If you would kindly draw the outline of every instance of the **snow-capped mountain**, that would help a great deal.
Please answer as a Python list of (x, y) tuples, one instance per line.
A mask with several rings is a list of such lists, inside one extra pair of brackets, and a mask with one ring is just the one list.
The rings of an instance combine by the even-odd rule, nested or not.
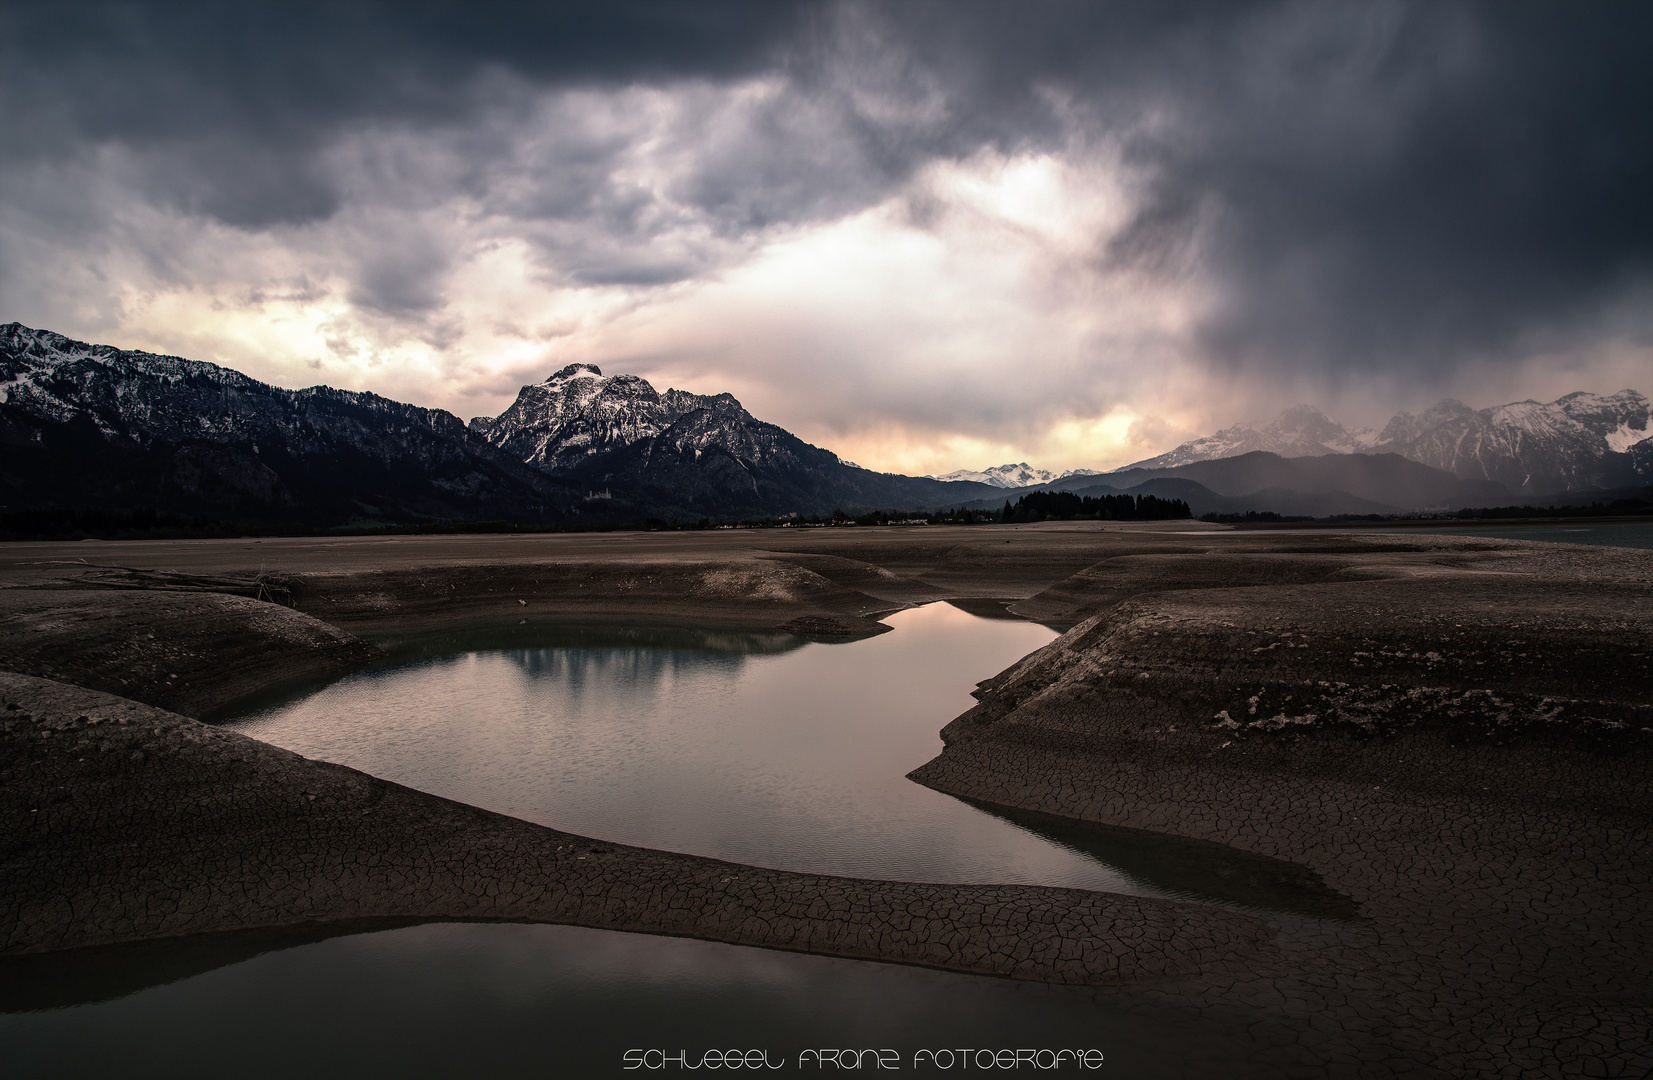
[(206, 516), (330, 524), (481, 519), (552, 522), (739, 517), (952, 506), (993, 493), (991, 486), (884, 474), (856, 467), (748, 414), (732, 396), (657, 390), (631, 374), (605, 377), (594, 365), (572, 365), (523, 391), (502, 415), (463, 423), (450, 413), (322, 386), (286, 391), (214, 364), (84, 343), (14, 323), (0, 326), (0, 510), (145, 508)]
[(1026, 462), (1011, 464), (1006, 464), (980, 471), (958, 470), (942, 475), (931, 476), (937, 480), (947, 482), (964, 481), (988, 484), (995, 487), (1009, 489), (1028, 487), (1051, 482), (1070, 473), (1055, 474), (1048, 470), (1031, 468)]
[(688, 516), (745, 516), (777, 512), (828, 513), (843, 506), (901, 506), (958, 502), (980, 497), (983, 487), (873, 472), (843, 461), (830, 451), (808, 444), (780, 427), (755, 419), (731, 394), (698, 395), (674, 389), (659, 392), (646, 380), (633, 375), (604, 376), (597, 366), (576, 363), (556, 372), (544, 382), (523, 387), (514, 403), (498, 417), (472, 419), (470, 431), (527, 465), (607, 491), (626, 490), (660, 512)]
[(1241, 423), (1200, 439), (1185, 443), (1164, 454), (1128, 465), (1119, 470), (1172, 468), (1194, 462), (1229, 457), (1256, 451), (1274, 453), (1283, 458), (1308, 457), (1364, 451), (1370, 447), (1377, 434), (1367, 429), (1351, 430), (1312, 406), (1300, 404), (1286, 410), (1270, 424)]
[(1100, 475), (1094, 470), (1071, 469), (1062, 472), (1033, 468), (1024, 462), (1003, 465), (980, 471), (959, 470), (930, 478), (945, 482), (967, 482), (982, 483), (1003, 489), (1020, 489), (1052, 484), (1072, 479)]
[(573, 498), (573, 487), (523, 467), (467, 433), (457, 416), (327, 386), (287, 391), (213, 364), (86, 343), (14, 323), (0, 326), (0, 474), (0, 498), (10, 507), (48, 506), (149, 507), (184, 512), (331, 522), (508, 514), (527, 520), (555, 517), (555, 503)]
[(1420, 415), (1398, 414), (1379, 432), (1349, 429), (1309, 406), (1297, 405), (1268, 425), (1242, 424), (1182, 445), (1169, 452), (1116, 470), (1163, 469), (1262, 450), (1288, 458), (1354, 453), (1369, 454), (1394, 453), (1464, 479), (1494, 480), (1520, 494), (1541, 494), (1653, 482), (1653, 429), (1647, 397), (1628, 389), (1609, 397), (1577, 392), (1547, 404), (1528, 401), (1477, 410), (1455, 400), (1445, 400)]
[[(900, 476), (862, 469), (749, 414), (733, 396), (657, 390), (644, 379), (574, 364), (523, 390), (504, 413), (465, 424), (449, 413), (325, 386), (286, 391), (217, 365), (86, 343), (14, 323), (0, 326), (0, 510), (147, 508), (207, 516), (329, 524), (494, 519), (549, 522), (746, 517), (964, 505), (1028, 487), (1096, 483), (1095, 474), (1052, 473), (1020, 463), (937, 478)], [(1419, 416), (1397, 415), (1380, 435), (1346, 429), (1312, 408), (1298, 406), (1268, 425), (1239, 425), (1132, 467), (1152, 472), (1264, 450), (1276, 461), (1358, 453), (1347, 476), (1284, 474), (1268, 483), (1333, 483), (1383, 505), (1409, 506), (1386, 489), (1404, 458), (1481, 487), (1424, 492), (1425, 502), (1490, 499), (1505, 488), (1525, 494), (1642, 484), (1653, 480), (1653, 430), (1647, 397), (1629, 390), (1607, 397), (1578, 393), (1548, 404), (1525, 402), (1478, 411), (1446, 401)], [(1411, 497), (1422, 482), (1414, 477), (1396, 490)], [(1248, 464), (1244, 483), (1269, 479)], [(1268, 468), (1305, 470), (1288, 460)]]
[(1648, 398), (1630, 389), (1607, 396), (1576, 392), (1546, 404), (1529, 400), (1476, 411), (1456, 400), (1445, 400), (1418, 416), (1402, 413), (1392, 419), (1374, 444), (1374, 449), (1393, 452), (1465, 478), (1500, 480), (1513, 491), (1532, 494), (1643, 483), (1653, 480), (1653, 432)]
[(540, 383), (522, 387), (516, 400), (498, 418), (480, 417), (471, 419), (469, 429), (527, 465), (550, 471), (565, 470), (590, 458), (658, 435), (687, 412), (709, 405), (713, 399), (672, 389), (660, 395), (648, 381), (633, 375), (603, 376), (599, 367), (587, 364), (570, 364)]

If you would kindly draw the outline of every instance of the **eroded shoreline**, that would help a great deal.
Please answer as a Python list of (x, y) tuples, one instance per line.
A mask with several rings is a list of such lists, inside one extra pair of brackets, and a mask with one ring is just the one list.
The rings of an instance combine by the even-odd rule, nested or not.
[[(0, 566), (6, 668), (122, 694), (129, 702), (8, 677), (5, 752), (7, 953), (329, 919), (538, 918), (1061, 982), (1130, 983), (1132, 1000), (1226, 1024), (1249, 1072), (1346, 1067), (1352, 1075), (1564, 1073), (1572, 1061), (1620, 1071), (1648, 1064), (1650, 962), (1647, 787), (1648, 615), (1653, 555), (1456, 538), (1219, 536), (1047, 526), (778, 537), (655, 538), (388, 545), (282, 544), (62, 545), (47, 553), (16, 549)], [(275, 675), (320, 677), (373, 659), (357, 634), (598, 615), (844, 636), (872, 631), (869, 616), (908, 604), (972, 596), (1011, 601), (1015, 612), (1076, 629), (984, 685), (983, 704), (947, 728), (947, 751), (913, 775), (923, 783), (989, 803), (1221, 843), (1305, 866), (1359, 904), (1360, 920), (1252, 916), (1208, 907), (1055, 890), (905, 885), (792, 875), (610, 845), (571, 860), (556, 848), (592, 843), (312, 762), (283, 762), (178, 716), (145, 712), (150, 748), (131, 743), (140, 728), (90, 718), (149, 702), (201, 716)], [(303, 614), (249, 597), (168, 588), (167, 574), (277, 585)], [(165, 618), (167, 671), (145, 669), (158, 647), (131, 649), (133, 628)], [(21, 820), (45, 801), (49, 830)], [(83, 570), (61, 556), (97, 547)], [(1436, 626), (1445, 611), (1473, 625)]]

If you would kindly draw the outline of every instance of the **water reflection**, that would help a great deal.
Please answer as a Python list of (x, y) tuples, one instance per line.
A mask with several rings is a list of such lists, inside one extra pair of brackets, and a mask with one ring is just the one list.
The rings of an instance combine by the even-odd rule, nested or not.
[(254, 737), (454, 799), (603, 839), (791, 870), (910, 880), (1037, 883), (1116, 891), (1155, 891), (1084, 852), (906, 780), (904, 774), (940, 752), (939, 728), (970, 705), (973, 685), (1054, 638), (1054, 631), (1022, 621), (980, 618), (945, 604), (891, 615), (892, 633), (845, 644), (765, 642), (767, 652), (711, 651), (674, 641), (581, 643), (436, 656), (360, 673), (304, 699), (234, 722)]
[(604, 694), (618, 694), (625, 698), (651, 699), (664, 687), (689, 677), (726, 682), (738, 678), (746, 658), (736, 654), (707, 654), (655, 648), (560, 648), (505, 652), (503, 658), (520, 669), (529, 680), (557, 680), (572, 698), (579, 699), (589, 691)]
[(0, 1014), (69, 1008), (99, 1004), (188, 979), (270, 953), (335, 938), (423, 924), (428, 920), (383, 918), (214, 934), (77, 949), (60, 952), (0, 956)]
[(904, 1071), (922, 1047), (1096, 1047), (1116, 1076), (1176, 1076), (1190, 1067), (1192, 1035), (1209, 1042), (1218, 1032), (1145, 1030), (1142, 1018), (1088, 991), (692, 941), (556, 926), (433, 924), (320, 941), (263, 955), (103, 1004), (0, 1016), (0, 1045), (9, 1075), (73, 1077), (286, 1076), (619, 1076), (629, 1048), (655, 1048), (698, 1055), (707, 1049), (760, 1048), (795, 1072), (800, 1051), (811, 1048), (897, 1048)]
[[(438, 636), (401, 645), (400, 661), (261, 710), (234, 725), (253, 736), (463, 801), (602, 838), (783, 868), (922, 880), (1011, 881), (1193, 896), (1314, 915), (1348, 915), (1306, 870), (1220, 847), (965, 803), (909, 782), (904, 774), (940, 751), (939, 727), (972, 704), (969, 688), (1055, 636), (1043, 627), (939, 605), (891, 616), (892, 634), (830, 647), (782, 635), (694, 635), (646, 628), (537, 628), (487, 650)], [(919, 1047), (1098, 1047), (1117, 1076), (1224, 1075), (1242, 1030), (1220, 1031), (1213, 1020), (1135, 1009), (1087, 991), (707, 943), (555, 926), (429, 924), (382, 931), (383, 923), (158, 943), (0, 961), (0, 1047), (10, 1071), (28, 1075), (620, 1075), (625, 1049), (765, 1048), (793, 1068), (805, 1047), (895, 1047), (907, 1069)]]
[(759, 631), (565, 620), (524, 622), (517, 626), (491, 625), (473, 628), (450, 628), (399, 634), (379, 641), (399, 663), (472, 652), (560, 649), (641, 649), (739, 657), (777, 655), (795, 650), (809, 643), (806, 637), (778, 631)]
[(775, 635), (595, 626), (541, 629), (532, 647), (425, 656), (358, 674), (305, 698), (275, 706), (234, 723), (248, 735), (451, 798), (601, 839), (789, 870), (904, 880), (1025, 883), (1175, 896), (1320, 916), (1350, 917), (1354, 908), (1303, 868), (1223, 847), (969, 803), (914, 784), (904, 774), (940, 752), (939, 728), (973, 704), (969, 689), (1055, 637), (1049, 629), (1015, 619), (981, 617), (940, 603), (890, 616), (891, 634), (835, 646)]

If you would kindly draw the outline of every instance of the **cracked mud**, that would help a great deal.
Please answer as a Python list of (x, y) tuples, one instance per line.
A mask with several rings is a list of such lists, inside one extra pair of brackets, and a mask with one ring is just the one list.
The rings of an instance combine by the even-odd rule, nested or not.
[[(441, 918), (545, 921), (658, 933), (1104, 988), (1153, 1024), (1197, 1024), (1219, 1034), (1224, 1075), (1434, 1076), (1643, 1075), (1653, 1068), (1653, 919), (1648, 796), (1653, 727), (1653, 554), (1450, 537), (1258, 536), (1046, 525), (1008, 529), (860, 530), (753, 536), (269, 544), (99, 545), (94, 566), (72, 545), (15, 545), (0, 557), (0, 679), (0, 951), (13, 957), (204, 934)], [(325, 678), (370, 661), (402, 631), (592, 615), (841, 636), (878, 632), (870, 616), (912, 603), (973, 597), (1071, 630), (980, 687), (980, 704), (945, 729), (946, 749), (913, 779), (974, 801), (1089, 827), (1175, 835), (1297, 870), (1328, 899), (1301, 911), (1249, 912), (1201, 904), (1022, 886), (905, 884), (785, 873), (603, 843), (492, 814), (289, 753), (193, 720), (276, 683)]]

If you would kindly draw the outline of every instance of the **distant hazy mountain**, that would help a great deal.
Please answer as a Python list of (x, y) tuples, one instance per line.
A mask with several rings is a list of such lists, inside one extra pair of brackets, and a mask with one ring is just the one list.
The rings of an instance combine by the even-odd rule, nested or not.
[(0, 327), (0, 509), (147, 508), (219, 518), (293, 521), (325, 525), (487, 519), (558, 523), (613, 520), (722, 518), (953, 506), (994, 493), (995, 486), (877, 473), (854, 466), (748, 414), (732, 396), (656, 391), (645, 379), (624, 375), (605, 377), (593, 366), (573, 365), (522, 391), (505, 413), (464, 424), (448, 413), (327, 387), (288, 391), (212, 364), (89, 344), (14, 323)]
[[(1503, 505), (1511, 501), (1511, 492), (1501, 484), (1484, 480), (1466, 480), (1395, 454), (1330, 454), (1288, 459), (1272, 453), (1258, 451), (1227, 458), (1196, 462), (1168, 469), (1132, 468), (1104, 476), (1109, 485), (1134, 486), (1158, 478), (1173, 478), (1196, 481), (1218, 496), (1251, 500), (1243, 509), (1271, 509), (1281, 513), (1312, 513), (1307, 510), (1279, 509), (1290, 498), (1314, 496), (1320, 506), (1336, 500), (1340, 508), (1323, 510), (1317, 514), (1455, 510), (1469, 506)], [(1268, 506), (1257, 505), (1259, 493), (1270, 493)]]
[[(1248, 511), (1266, 511), (1286, 516), (1307, 517), (1325, 517), (1342, 514), (1390, 514), (1401, 512), (1401, 508), (1352, 495), (1346, 492), (1306, 492), (1283, 488), (1260, 489), (1242, 496), (1221, 495), (1192, 479), (1162, 476), (1120, 490), (1127, 493), (1180, 499), (1187, 503), (1196, 517), (1211, 513), (1244, 513)], [(1076, 493), (1093, 496), (1114, 493), (1116, 489), (1104, 484), (1081, 489)]]
[(1020, 488), (1048, 482), (1057, 477), (1048, 470), (1031, 468), (1026, 462), (1007, 464), (979, 471), (961, 469), (944, 475), (934, 475), (930, 478), (942, 481), (983, 483), (997, 488)]
[[(1164, 468), (1133, 468), (1109, 474), (1076, 476), (1039, 486), (1095, 497), (1110, 494), (1152, 495), (1186, 500), (1196, 515), (1254, 510), (1304, 516), (1458, 510), (1465, 507), (1508, 505), (1514, 498), (1502, 484), (1483, 480), (1465, 480), (1395, 454), (1327, 454), (1287, 459), (1271, 452), (1255, 451), (1246, 454)], [(993, 500), (984, 500), (976, 506), (991, 507)]]
[(1377, 433), (1364, 429), (1350, 430), (1311, 406), (1300, 404), (1284, 411), (1271, 424), (1242, 423), (1182, 445), (1167, 453), (1115, 470), (1121, 472), (1133, 469), (1160, 469), (1259, 451), (1275, 454), (1283, 458), (1292, 458), (1358, 452), (1370, 447)]
[(1464, 479), (1492, 480), (1506, 486), (1512, 493), (1532, 494), (1644, 484), (1653, 479), (1653, 441), (1648, 398), (1629, 389), (1608, 397), (1576, 392), (1547, 404), (1527, 401), (1477, 411), (1457, 401), (1445, 400), (1419, 416), (1400, 413), (1379, 433), (1349, 429), (1308, 406), (1295, 406), (1269, 425), (1241, 424), (1124, 468), (1109, 476), (1140, 469), (1163, 469), (1263, 450), (1285, 457), (1393, 453)]
[(937, 480), (951, 482), (975, 482), (1006, 489), (1025, 488), (1052, 482), (1075, 474), (1074, 469), (1061, 473), (1031, 467), (1025, 462), (1006, 464), (980, 471), (958, 470), (947, 474), (931, 477)]

